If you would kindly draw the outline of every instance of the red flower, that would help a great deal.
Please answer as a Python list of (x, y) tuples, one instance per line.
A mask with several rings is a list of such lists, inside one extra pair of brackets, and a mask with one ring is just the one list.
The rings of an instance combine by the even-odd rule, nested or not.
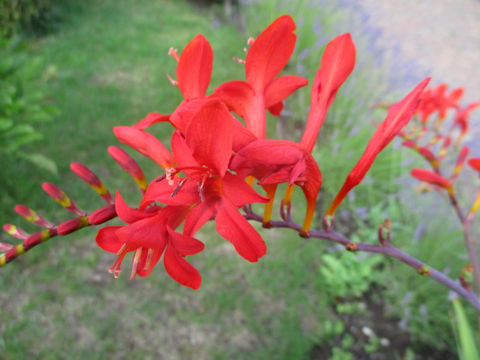
[(246, 81), (230, 81), (216, 88), (214, 95), (226, 103), (229, 108), (245, 120), (247, 128), (258, 138), (265, 138), (265, 109), (269, 110), (273, 115), (279, 115), (283, 107), (283, 100), (300, 87), (305, 86), (309, 81), (301, 77), (289, 75), (275, 78), (286, 65), (295, 47), (296, 37), (294, 33), (296, 27), (292, 17), (285, 15), (278, 18), (258, 36), (249, 49), (245, 63)]
[(164, 265), (166, 270), (172, 278), (181, 284), (196, 289), (200, 288), (201, 277), (198, 271), (185, 260), (185, 256), (192, 255), (202, 251), (204, 247), (203, 243), (192, 237), (174, 232), (184, 217), (189, 208), (184, 206), (151, 207), (142, 211), (128, 207), (123, 200), (119, 192), (117, 192), (115, 202), (116, 211), (119, 217), (129, 225), (123, 226), (108, 226), (100, 229), (95, 240), (103, 250), (117, 254), (118, 258), (110, 269), (117, 278), (121, 270), (121, 264), (126, 254), (133, 251), (134, 255), (132, 263), (131, 280), (137, 275), (144, 277), (148, 275), (164, 253)]
[(454, 192), (452, 184), (449, 180), (438, 174), (428, 170), (422, 169), (411, 169), (411, 175), (417, 179), (431, 184), (445, 189), (450, 193)]
[(353, 70), (355, 63), (355, 49), (354, 44), (349, 33), (337, 37), (328, 44), (322, 57), (321, 64), (312, 87), (311, 100), (311, 109), (308, 117), (305, 131), (301, 140), (301, 145), (311, 153), (319, 132), (323, 124), (326, 114), (336, 95), (338, 90)]
[(423, 81), (401, 101), (391, 106), (385, 119), (379, 126), (371, 138), (364, 152), (359, 160), (347, 177), (342, 187), (327, 210), (326, 215), (326, 227), (329, 228), (334, 214), (340, 204), (351, 189), (360, 183), (373, 163), (376, 157), (393, 139), (409, 121), (418, 104), (420, 96), (430, 79), (428, 78)]
[(282, 183), (295, 184), (301, 187), (307, 200), (307, 211), (302, 231), (306, 235), (312, 222), (316, 204), (316, 198), (322, 182), (322, 175), (315, 160), (308, 151), (298, 144), (287, 140), (280, 140), (260, 139), (251, 143), (239, 151), (232, 160), (231, 164), (231, 168), (244, 177), (249, 175), (253, 176), (259, 180), (259, 184), (263, 186), (274, 185)]

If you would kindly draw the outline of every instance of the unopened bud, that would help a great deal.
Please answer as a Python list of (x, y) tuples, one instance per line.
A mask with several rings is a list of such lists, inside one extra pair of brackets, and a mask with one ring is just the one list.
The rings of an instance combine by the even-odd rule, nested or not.
[(115, 205), (111, 204), (113, 205), (108, 205), (96, 210), (89, 215), (88, 220), (89, 224), (94, 225), (98, 225), (106, 222), (116, 217), (117, 215), (115, 209)]
[(390, 243), (391, 235), (391, 221), (388, 219), (386, 219), (383, 224), (380, 225), (378, 229), (378, 238), (380, 243), (384, 246), (388, 245)]
[(32, 223), (42, 227), (49, 228), (54, 227), (52, 226), (54, 225), (49, 222), (42, 216), (33, 210), (23, 205), (17, 205), (13, 208), (19, 215), (23, 217), (28, 221)]
[(75, 214), (83, 216), (85, 212), (79, 209), (73, 201), (60, 189), (56, 185), (46, 182), (42, 184), (43, 190), (49, 195), (58, 203), (67, 210)]
[(81, 217), (70, 219), (58, 225), (57, 229), (58, 235), (66, 235), (89, 225), (88, 219), (89, 218), (85, 216), (81, 216)]
[(119, 164), (121, 168), (129, 174), (135, 181), (140, 188), (140, 189), (145, 190), (147, 187), (147, 182), (144, 174), (137, 162), (132, 158), (129, 154), (119, 147), (115, 146), (108, 147), (108, 152), (113, 159)]
[(0, 243), (0, 252), (4, 252), (9, 250), (14, 247), (13, 245), (1, 242)]
[(108, 203), (113, 203), (113, 199), (112, 199), (111, 195), (105, 186), (97, 176), (87, 167), (81, 163), (76, 162), (69, 165), (71, 170), (91, 187)]
[(32, 247), (49, 239), (53, 236), (57, 235), (57, 230), (55, 229), (45, 229), (47, 230), (40, 231), (31, 235), (24, 241), (23, 245), (23, 249), (26, 251), (30, 249)]
[(3, 226), (3, 230), (8, 234), (14, 237), (19, 239), (24, 240), (30, 236), (31, 235), (27, 233), (20, 228), (14, 225), (10, 224), (6, 224), (4, 225)]

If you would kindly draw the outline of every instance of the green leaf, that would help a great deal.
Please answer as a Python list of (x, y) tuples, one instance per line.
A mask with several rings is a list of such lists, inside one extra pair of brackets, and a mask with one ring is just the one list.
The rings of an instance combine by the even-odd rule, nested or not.
[(58, 170), (56, 165), (54, 161), (51, 159), (41, 154), (23, 153), (19, 153), (20, 157), (32, 163), (38, 167), (48, 171), (53, 174), (56, 175), (58, 174)]
[(475, 340), (474, 334), (471, 328), (464, 310), (459, 298), (455, 297), (452, 301), (456, 319), (457, 321), (453, 323), (458, 333), (461, 359), (464, 360), (476, 360), (480, 359)]
[(13, 121), (12, 120), (8, 118), (0, 117), (0, 133), (1, 131), (5, 131), (7, 130), (13, 125)]

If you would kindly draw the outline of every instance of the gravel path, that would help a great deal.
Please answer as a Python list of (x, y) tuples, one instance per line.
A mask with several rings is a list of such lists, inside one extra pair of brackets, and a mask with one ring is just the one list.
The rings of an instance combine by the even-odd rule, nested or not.
[(452, 87), (465, 87), (464, 103), (480, 100), (480, 1), (475, 0), (363, 0), (350, 3), (359, 12), (363, 26), (380, 30), (376, 35), (378, 45), (385, 49), (393, 58), (400, 57), (402, 62), (415, 64), (424, 73), (433, 77), (432, 81), (434, 85), (445, 82)]

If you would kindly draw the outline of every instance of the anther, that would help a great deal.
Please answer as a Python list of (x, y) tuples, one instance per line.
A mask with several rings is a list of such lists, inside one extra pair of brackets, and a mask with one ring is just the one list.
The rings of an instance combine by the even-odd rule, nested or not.
[(172, 85), (177, 86), (178, 86), (178, 81), (174, 80), (169, 74), (166, 74), (166, 76)]
[(183, 178), (177, 185), (174, 190), (171, 194), (170, 197), (175, 197), (183, 186), (185, 182), (186, 182), (188, 178)]
[(172, 57), (178, 62), (180, 59), (178, 54), (178, 50), (172, 47), (171, 46), (168, 52), (168, 55)]
[(246, 64), (246, 61), (237, 57), (233, 57), (233, 61), (234, 60), (239, 63), (242, 64)]

